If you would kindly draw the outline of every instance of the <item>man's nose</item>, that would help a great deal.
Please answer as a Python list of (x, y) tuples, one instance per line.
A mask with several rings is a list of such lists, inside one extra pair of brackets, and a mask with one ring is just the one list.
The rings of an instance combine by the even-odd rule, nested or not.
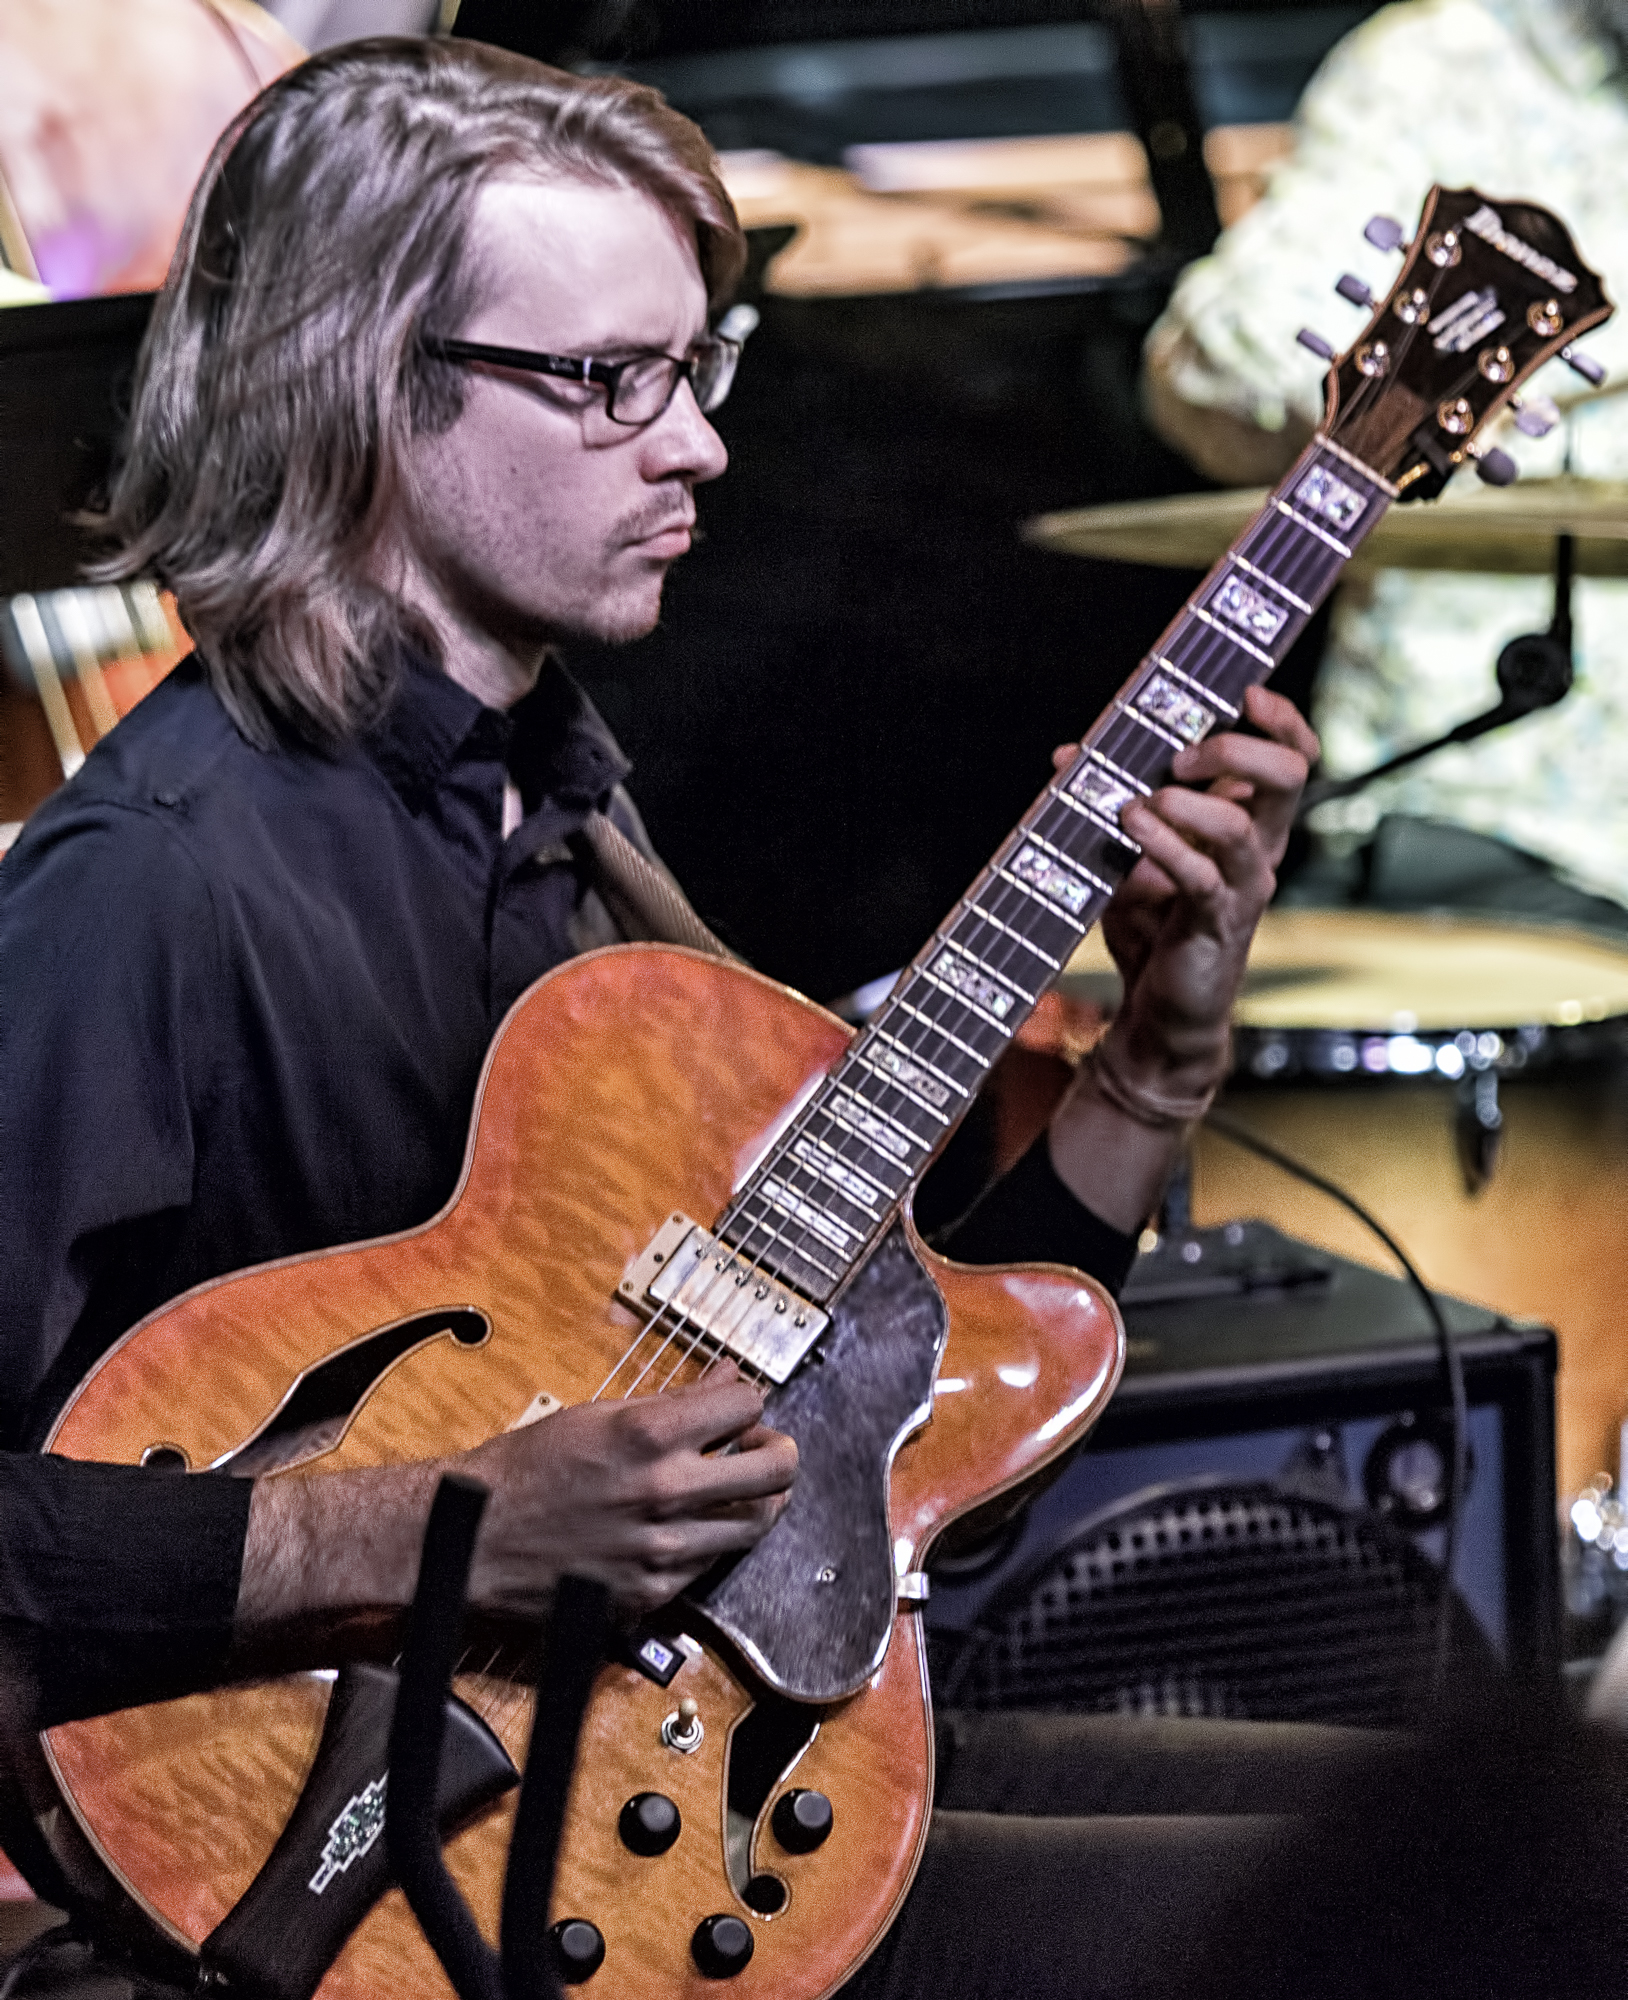
[(700, 408), (688, 378), (681, 381), (668, 408), (646, 433), (652, 461), (651, 477), (684, 477), (698, 483), (718, 477), (727, 468), (728, 454), (721, 437)]

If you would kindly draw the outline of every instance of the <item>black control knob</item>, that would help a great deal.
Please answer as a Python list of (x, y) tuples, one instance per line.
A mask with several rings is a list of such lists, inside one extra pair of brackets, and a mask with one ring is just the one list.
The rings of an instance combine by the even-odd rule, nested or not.
[(691, 1949), (695, 1963), (704, 1976), (714, 1979), (730, 1978), (741, 1972), (750, 1961), (754, 1947), (753, 1933), (744, 1921), (730, 1914), (717, 1914), (704, 1919), (693, 1935)]
[(834, 1821), (833, 1809), (827, 1796), (815, 1790), (797, 1789), (784, 1795), (775, 1808), (772, 1819), (773, 1831), (782, 1848), (791, 1853), (808, 1853), (819, 1847), (830, 1834)]
[(557, 1972), (562, 1985), (576, 1985), (587, 1981), (603, 1964), (606, 1953), (605, 1941), (597, 1927), (584, 1919), (564, 1919), (553, 1925), (550, 1934), (554, 1947)]
[(642, 1792), (629, 1799), (622, 1809), (619, 1819), (619, 1832), (624, 1845), (637, 1855), (652, 1857), (665, 1853), (677, 1841), (682, 1825), (679, 1809), (671, 1799), (657, 1792)]

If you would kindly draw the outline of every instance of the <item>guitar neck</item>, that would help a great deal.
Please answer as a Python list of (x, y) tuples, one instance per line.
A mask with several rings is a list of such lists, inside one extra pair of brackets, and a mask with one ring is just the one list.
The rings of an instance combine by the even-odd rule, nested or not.
[(868, 1253), (966, 1112), (988, 1073), (1098, 918), (1140, 851), (1118, 825), (1122, 807), (1167, 783), (1175, 754), (1240, 716), (1245, 689), (1268, 679), (1394, 495), (1393, 488), (1325, 438), (1318, 437), (1178, 614), (1087, 735), (1074, 762), (1052, 780), (896, 985), (841, 1062), (750, 1174), (718, 1226), (724, 1239), (817, 1302), (827, 1302)]

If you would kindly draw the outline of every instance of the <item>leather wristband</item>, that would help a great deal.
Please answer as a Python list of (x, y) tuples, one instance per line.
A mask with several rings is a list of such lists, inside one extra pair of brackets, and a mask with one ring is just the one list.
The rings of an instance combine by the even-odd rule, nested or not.
[(1111, 1042), (1105, 1038), (1086, 1057), (1099, 1097), (1136, 1123), (1157, 1131), (1180, 1130), (1202, 1119), (1210, 1108), (1220, 1084), (1198, 1095), (1178, 1097), (1126, 1076), (1115, 1057)]

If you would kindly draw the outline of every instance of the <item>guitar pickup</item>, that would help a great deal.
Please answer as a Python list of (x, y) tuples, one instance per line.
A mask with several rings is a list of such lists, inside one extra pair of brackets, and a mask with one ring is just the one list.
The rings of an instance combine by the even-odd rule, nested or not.
[(636, 1309), (660, 1308), (674, 1326), (682, 1325), (775, 1384), (783, 1384), (829, 1325), (829, 1316), (681, 1212), (666, 1220), (643, 1252), (628, 1266), (618, 1287), (618, 1298)]

